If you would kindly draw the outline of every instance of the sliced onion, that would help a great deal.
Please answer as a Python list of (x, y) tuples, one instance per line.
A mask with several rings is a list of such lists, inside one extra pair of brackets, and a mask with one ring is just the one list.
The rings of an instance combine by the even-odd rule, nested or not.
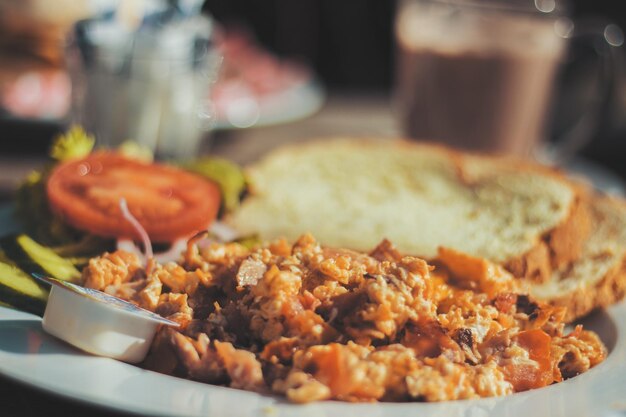
[(138, 246), (132, 240), (128, 239), (118, 239), (116, 243), (117, 250), (120, 250), (134, 254), (140, 259), (141, 263), (145, 263), (146, 260), (144, 255)]
[(167, 251), (158, 253), (154, 255), (154, 259), (158, 262), (162, 264), (169, 262), (174, 262), (179, 260), (182, 254), (186, 248), (186, 238), (180, 238), (173, 242), (169, 249)]
[[(180, 238), (173, 242), (169, 249), (163, 252), (153, 254), (153, 259), (161, 264), (178, 261), (181, 255), (186, 250), (186, 238)], [(118, 239), (116, 244), (118, 250), (122, 250), (136, 255), (142, 263), (146, 263), (147, 259), (135, 242), (129, 239)]]
[[(144, 246), (144, 253), (132, 239), (117, 239), (117, 249), (135, 254), (141, 262), (147, 264), (152, 259), (160, 263), (166, 263), (172, 261), (177, 261), (182, 253), (186, 250), (188, 238), (180, 238), (174, 241), (167, 251), (154, 254), (151, 242), (147, 233), (136, 218), (132, 214), (129, 210), (125, 199), (121, 198), (119, 203), (121, 211), (124, 217), (133, 227)], [(209, 236), (200, 239), (195, 243), (200, 247), (204, 247), (214, 242), (228, 242), (237, 238), (238, 234), (233, 228), (221, 222), (215, 221), (208, 230)]]
[(144, 247), (145, 259), (149, 260), (153, 258), (153, 252), (151, 242), (149, 237), (146, 231), (139, 222), (132, 214), (129, 210), (125, 198), (121, 197), (119, 202), (120, 208), (123, 216), (133, 227), (142, 241)]
[(218, 221), (212, 223), (209, 229), (209, 233), (215, 237), (218, 241), (223, 242), (229, 242), (239, 237), (239, 233), (234, 229), (226, 224)]

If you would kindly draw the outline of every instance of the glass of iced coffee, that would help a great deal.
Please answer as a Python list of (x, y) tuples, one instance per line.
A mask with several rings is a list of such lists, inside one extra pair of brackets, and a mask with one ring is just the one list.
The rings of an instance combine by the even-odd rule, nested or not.
[(456, 147), (484, 152), (529, 156), (544, 139), (546, 121), (558, 70), (564, 59), (569, 39), (573, 32), (573, 24), (560, 4), (553, 0), (407, 0), (399, 2), (395, 27), (397, 48), (396, 101), (404, 133), (413, 138), (442, 142)]

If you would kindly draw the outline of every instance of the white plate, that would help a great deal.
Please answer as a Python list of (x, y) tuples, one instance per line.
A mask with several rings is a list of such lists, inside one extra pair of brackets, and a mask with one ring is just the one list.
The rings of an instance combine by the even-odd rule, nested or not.
[(233, 101), (230, 105), (230, 111), (217, 115), (214, 128), (220, 130), (267, 126), (291, 122), (310, 116), (321, 108), (325, 99), (325, 92), (321, 84), (316, 81), (309, 81), (275, 93), (260, 97), (247, 96), (242, 100)]
[(159, 416), (198, 416), (227, 417), (278, 416), (282, 417), (325, 416), (365, 417), (440, 416), (626, 416), (626, 303), (612, 307), (606, 314), (596, 315), (589, 327), (603, 334), (605, 342), (613, 347), (606, 361), (586, 373), (567, 381), (545, 388), (497, 398), (439, 403), (401, 403), (355, 404), (336, 402), (323, 402), (304, 405), (289, 404), (278, 398), (228, 388), (213, 386), (159, 374), (117, 361), (85, 354), (46, 334), (41, 327), (41, 320), (36, 316), (0, 307), (0, 373), (25, 383), (56, 394), (97, 405), (135, 413)]
[[(347, 417), (470, 416), (474, 417), (493, 416), (523, 417), (532, 416), (626, 416), (626, 303), (622, 302), (606, 311), (592, 316), (585, 325), (599, 333), (611, 351), (607, 359), (595, 368), (570, 380), (548, 387), (504, 397), (440, 403), (391, 403), (357, 404), (334, 402), (324, 402), (301, 405), (290, 404), (279, 398), (238, 390), (199, 383), (159, 374), (110, 359), (88, 355), (45, 333), (37, 316), (0, 307), (0, 374), (44, 390), (79, 401), (133, 413), (157, 416), (266, 417), (314, 417), (335, 416)], [(12, 224), (7, 209), (0, 210), (0, 234), (6, 233)]]
[(564, 168), (570, 176), (578, 180), (591, 183), (597, 189), (608, 194), (621, 197), (626, 197), (626, 190), (625, 185), (621, 178), (611, 171), (605, 168), (601, 165), (592, 161), (579, 157), (575, 157), (567, 163)]

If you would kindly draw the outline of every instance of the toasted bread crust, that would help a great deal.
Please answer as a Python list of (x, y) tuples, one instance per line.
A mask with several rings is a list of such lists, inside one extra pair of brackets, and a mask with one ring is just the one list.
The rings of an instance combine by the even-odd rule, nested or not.
[[(570, 213), (561, 224), (549, 231), (537, 241), (535, 246), (525, 253), (518, 257), (510, 259), (504, 263), (504, 267), (516, 277), (528, 279), (534, 282), (545, 282), (549, 280), (554, 270), (561, 270), (568, 267), (571, 263), (580, 257), (584, 243), (591, 231), (591, 224), (589, 218), (589, 212), (590, 192), (587, 186), (568, 179), (559, 169), (507, 156), (496, 156), (478, 153), (466, 152), (450, 149), (442, 145), (429, 143), (425, 145), (420, 142), (420, 146), (430, 146), (448, 154), (456, 167), (459, 178), (467, 184), (473, 181), (463, 169), (464, 160), (469, 157), (483, 159), (492, 163), (497, 160), (505, 169), (520, 171), (534, 171), (566, 183), (574, 189), (575, 195), (574, 201), (570, 208)], [(414, 142), (399, 140), (400, 146), (415, 146)]]
[(587, 190), (582, 187), (578, 187), (578, 195), (571, 209), (570, 215), (564, 223), (553, 230), (545, 239), (548, 246), (551, 252), (551, 266), (558, 271), (566, 267), (581, 256), (585, 239), (589, 236), (591, 229), (590, 215), (588, 205), (590, 201)]
[(579, 287), (575, 291), (553, 299), (547, 300), (550, 304), (557, 306), (564, 306), (567, 310), (564, 320), (566, 322), (571, 322), (586, 315), (596, 308), (603, 308), (622, 300), (626, 294), (626, 255), (620, 263), (616, 263), (614, 267), (592, 288), (586, 287)]
[[(580, 256), (583, 244), (590, 232), (587, 207), (589, 198), (587, 187), (570, 180), (558, 169), (513, 157), (488, 155), (483, 153), (459, 151), (434, 142), (417, 141), (406, 139), (379, 139), (362, 137), (364, 138), (349, 138), (348, 141), (354, 145), (355, 149), (378, 145), (383, 141), (394, 147), (410, 150), (418, 147), (444, 155), (449, 159), (460, 181), (469, 186), (477, 180), (465, 168), (466, 162), (470, 159), (487, 162), (493, 166), (494, 162), (501, 170), (511, 172), (535, 172), (561, 182), (572, 189), (575, 196), (574, 201), (569, 208), (569, 214), (558, 226), (538, 237), (534, 247), (526, 252), (504, 262), (504, 267), (517, 277), (529, 279), (533, 282), (544, 282), (550, 279), (553, 271), (562, 269)], [(270, 158), (285, 154), (293, 154), (306, 153), (308, 149), (324, 146), (329, 140), (321, 139), (308, 142), (304, 144), (288, 145), (272, 152)], [(251, 184), (251, 193), (255, 194), (254, 184)]]
[(570, 214), (563, 223), (546, 234), (541, 241), (537, 242), (536, 246), (518, 258), (512, 259), (505, 263), (504, 267), (515, 276), (525, 278), (540, 283), (549, 280), (554, 270), (563, 270), (581, 256), (584, 243), (591, 230), (591, 225), (588, 205), (590, 200), (588, 191), (583, 186), (578, 186), (576, 198), (570, 209)]
[[(574, 291), (554, 297), (548, 300), (551, 304), (566, 306), (567, 310), (566, 320), (571, 321), (586, 315), (594, 309), (606, 307), (624, 298), (626, 290), (626, 203), (623, 199), (596, 194), (591, 196), (589, 218), (590, 228), (594, 229), (592, 233), (592, 238), (610, 243), (608, 251), (583, 251), (581, 258), (589, 258), (593, 260), (607, 256), (613, 259), (611, 266), (602, 276), (592, 277), (588, 283), (579, 282)], [(568, 271), (564, 269), (560, 274), (560, 280), (572, 279)]]
[(504, 267), (516, 277), (522, 277), (534, 282), (546, 282), (551, 275), (552, 268), (551, 267), (550, 249), (544, 241), (539, 241), (536, 246), (522, 256), (510, 260), (504, 264)]
[[(605, 273), (597, 270), (589, 275), (591, 279), (581, 282), (569, 272), (575, 263), (588, 258), (594, 262), (594, 253), (585, 250), (588, 240), (595, 236), (599, 236), (593, 213), (597, 202), (604, 202), (606, 197), (595, 195), (589, 186), (570, 179), (562, 172), (555, 168), (512, 158), (461, 152), (436, 144), (403, 140), (388, 140), (384, 140), (389, 146), (409, 150), (418, 147), (435, 152), (449, 159), (460, 181), (470, 186), (480, 181), (481, 169), (476, 170), (475, 163), (488, 162), (493, 169), (501, 169), (505, 172), (532, 172), (557, 180), (572, 190), (573, 199), (567, 207), (568, 212), (555, 227), (536, 237), (534, 245), (524, 253), (500, 263), (516, 277), (526, 279), (531, 286), (548, 283), (552, 280), (572, 280), (578, 284), (566, 293), (550, 293), (543, 300), (556, 305), (567, 307), (567, 320), (571, 321), (588, 313), (594, 308), (607, 306), (623, 298), (626, 292), (626, 242), (621, 242), (624, 238), (617, 238), (618, 234), (611, 234), (610, 240), (616, 240), (619, 248), (614, 254), (616, 260), (611, 259), (611, 266), (609, 271)], [(314, 141), (303, 145), (288, 146), (272, 153), (269, 158), (284, 155), (306, 154), (310, 149), (323, 146), (325, 141)], [(380, 144), (382, 140), (362, 139), (349, 139), (355, 150)], [(615, 209), (626, 214), (626, 203), (617, 199)], [(618, 225), (615, 230), (623, 230), (622, 226)], [(615, 217), (620, 218), (624, 217), (616, 212)], [(607, 224), (600, 218), (600, 224)], [(252, 194), (254, 199), (254, 188)]]

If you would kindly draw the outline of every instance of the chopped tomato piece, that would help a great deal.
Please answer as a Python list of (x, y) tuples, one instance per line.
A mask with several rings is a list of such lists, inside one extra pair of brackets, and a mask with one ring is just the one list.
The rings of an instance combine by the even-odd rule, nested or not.
[(494, 304), (498, 311), (509, 314), (511, 312), (513, 307), (517, 301), (517, 294), (513, 293), (502, 293), (495, 297)]
[(546, 333), (539, 329), (534, 329), (521, 332), (514, 338), (522, 348), (528, 351), (530, 359), (536, 362), (538, 366), (534, 366), (529, 364), (520, 364), (508, 366), (504, 368), (507, 379), (513, 386), (516, 392), (537, 388), (549, 385), (554, 380), (551, 359), (551, 337)]
[(413, 349), (418, 357), (437, 357), (442, 353), (442, 349), (459, 349), (459, 345), (453, 341), (451, 337), (447, 335), (445, 331), (437, 321), (422, 321), (418, 323), (411, 323), (407, 324), (405, 332), (401, 342), (404, 345)]
[(220, 202), (220, 193), (217, 185), (207, 180), (177, 168), (158, 164), (149, 164), (127, 158), (113, 152), (96, 152), (85, 158), (62, 163), (53, 170), (47, 182), (47, 195), (52, 211), (73, 227), (101, 236), (117, 238), (137, 238), (135, 230), (123, 217), (119, 204), (121, 197), (125, 198), (130, 211), (145, 229), (152, 240), (159, 242), (169, 242), (207, 228), (216, 217)]

